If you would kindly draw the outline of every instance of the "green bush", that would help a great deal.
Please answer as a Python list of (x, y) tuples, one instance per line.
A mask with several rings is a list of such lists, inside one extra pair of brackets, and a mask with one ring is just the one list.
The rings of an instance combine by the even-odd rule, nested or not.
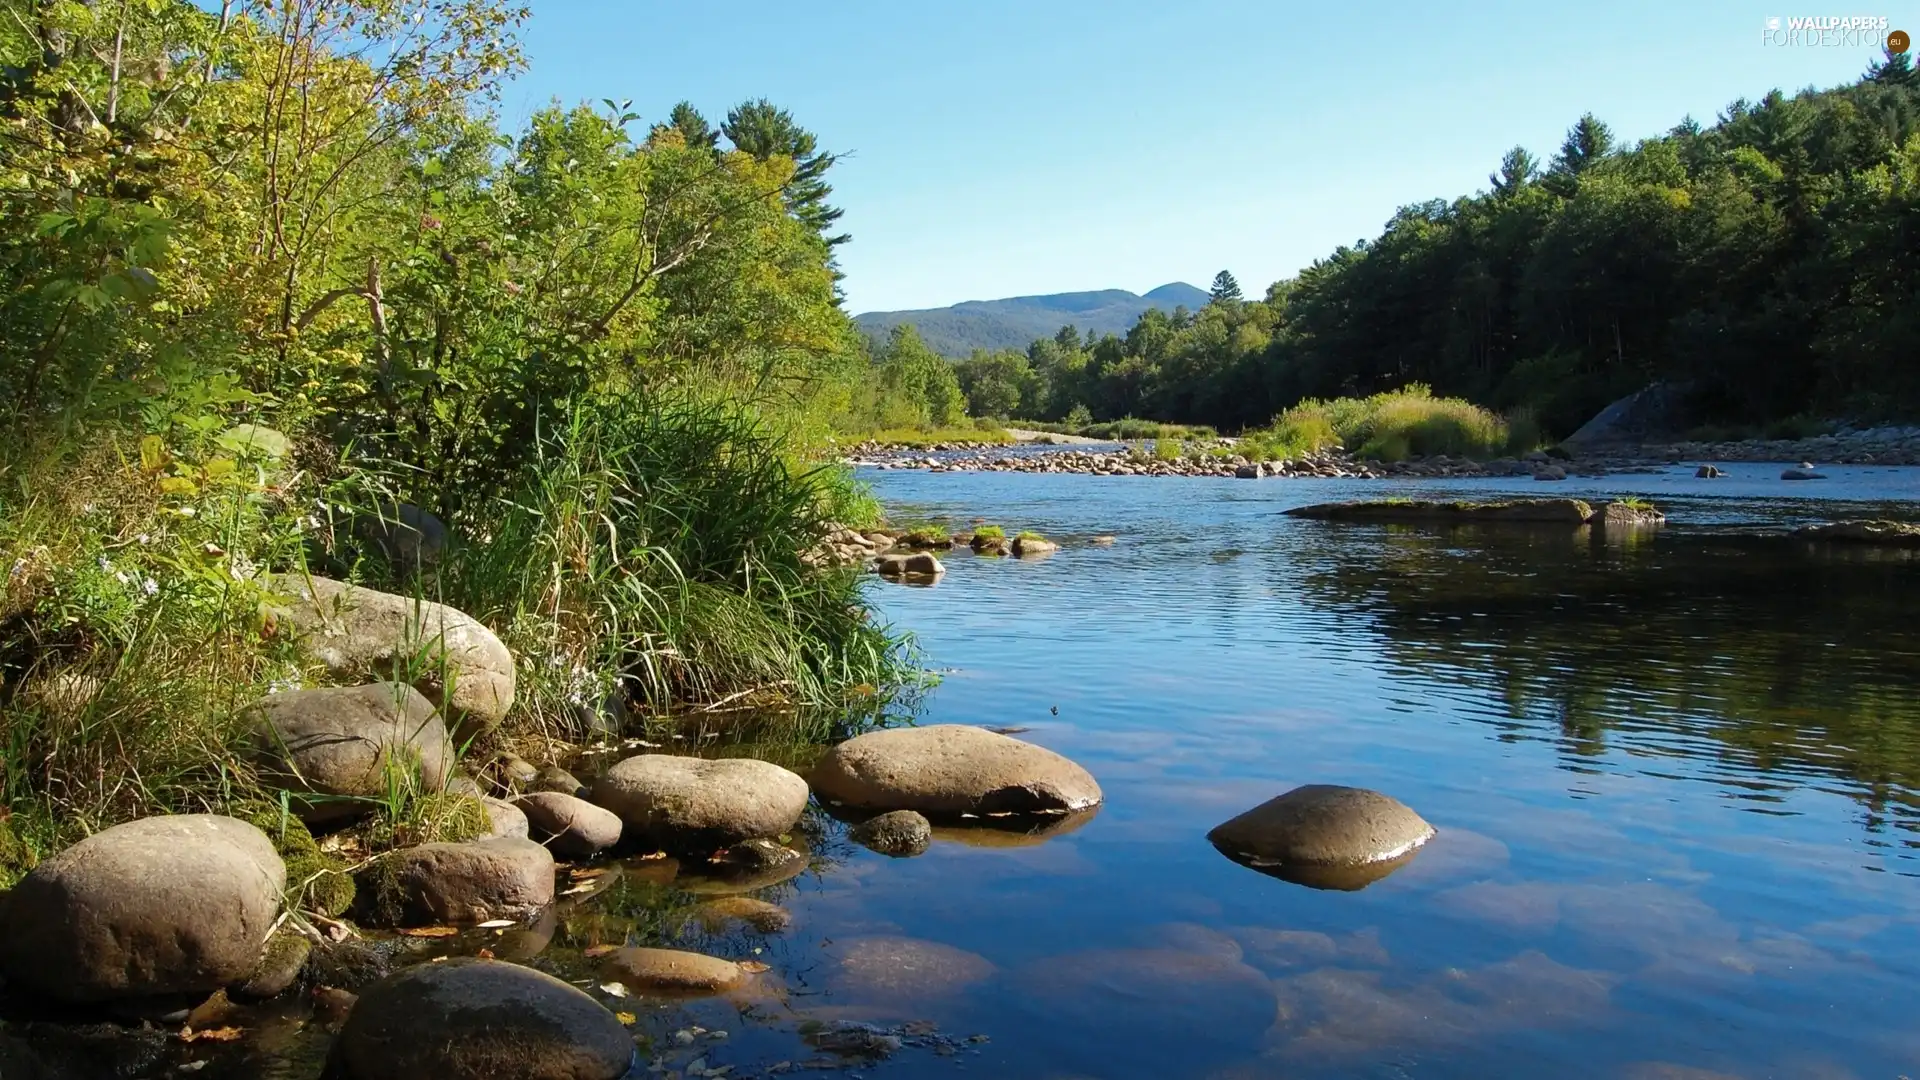
[(1248, 433), (1242, 440), (1244, 454), (1265, 459), (1291, 459), (1336, 446), (1349, 448), (1359, 457), (1388, 461), (1441, 454), (1482, 458), (1494, 456), (1507, 448), (1512, 436), (1508, 424), (1490, 411), (1460, 399), (1432, 397), (1425, 385), (1413, 384), (1401, 390), (1367, 397), (1304, 401), (1280, 415), (1268, 429)]

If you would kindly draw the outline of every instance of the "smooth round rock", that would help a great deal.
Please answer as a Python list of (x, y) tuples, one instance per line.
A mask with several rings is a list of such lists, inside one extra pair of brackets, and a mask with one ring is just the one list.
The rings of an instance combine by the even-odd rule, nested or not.
[(470, 923), (527, 916), (553, 902), (555, 863), (548, 849), (526, 838), (493, 838), (465, 843), (428, 843), (396, 853), (395, 881), (401, 892), (404, 914), (409, 921), (435, 923)]
[(289, 930), (282, 930), (271, 938), (256, 968), (245, 981), (228, 987), (228, 997), (240, 1001), (260, 1001), (276, 997), (291, 987), (304, 969), (312, 951), (312, 941), (303, 934)]
[(807, 783), (796, 774), (771, 763), (748, 759), (704, 759), (663, 755), (641, 755), (617, 763), (595, 782), (592, 802), (620, 816), (631, 839), (673, 850), (711, 850), (749, 839), (775, 837), (790, 832), (798, 822), (810, 795)]
[(543, 791), (522, 795), (513, 804), (524, 813), (534, 836), (545, 842), (550, 849), (563, 855), (587, 857), (617, 844), (622, 836), (623, 823), (617, 814), (571, 795), (553, 791)]
[(264, 782), (309, 797), (292, 800), (302, 819), (311, 822), (335, 821), (364, 814), (387, 790), (390, 771), (416, 772), (427, 789), (441, 789), (449, 783), (458, 753), (434, 705), (410, 686), (397, 683), (376, 683), (362, 686), (304, 689), (267, 696), (248, 711), (257, 731), (256, 759)]
[(849, 838), (876, 852), (895, 857), (907, 857), (921, 854), (927, 850), (933, 840), (933, 827), (925, 816), (913, 810), (900, 810), (882, 814), (854, 826), (849, 832)]
[(609, 976), (621, 982), (631, 993), (662, 997), (695, 997), (722, 993), (740, 984), (748, 974), (736, 962), (685, 951), (656, 948), (631, 947), (618, 950), (607, 958), (604, 969)]
[(479, 800), (486, 809), (489, 821), (489, 837), (508, 838), (529, 839), (531, 835), (530, 822), (522, 808), (511, 802), (490, 796), (480, 796)]
[(1436, 835), (1433, 827), (1410, 808), (1389, 796), (1365, 789), (1333, 785), (1306, 785), (1285, 793), (1214, 828), (1207, 837), (1221, 851), (1258, 869), (1343, 869), (1396, 864)]
[(322, 1080), (618, 1080), (633, 1067), (637, 1050), (632, 1036), (607, 1009), (577, 988), (536, 970), (493, 960), (459, 958), (412, 966), (361, 991), (332, 1049)]
[[(302, 649), (339, 675), (403, 666), (421, 673), (414, 686), (471, 726), (485, 728), (499, 724), (511, 707), (515, 694), (516, 667), (511, 653), (493, 632), (467, 614), (438, 603), (358, 587), (318, 576), (280, 575), (274, 583), (294, 600), (281, 614), (300, 636)], [(413, 662), (423, 652), (424, 663)]]
[(104, 830), (43, 861), (7, 896), (5, 929), (0, 934), (0, 970), (12, 990), (71, 1003), (173, 994), (203, 994), (246, 979), (256, 970), (286, 887), (285, 866), (268, 837), (252, 824), (218, 815), (177, 815), (141, 819)]
[(547, 765), (539, 770), (534, 777), (527, 785), (527, 789), (532, 792), (557, 792), (585, 799), (590, 793), (589, 789), (569, 771), (556, 765)]
[(706, 901), (694, 908), (693, 914), (709, 932), (719, 933), (725, 930), (730, 923), (740, 923), (759, 933), (768, 934), (779, 933), (789, 928), (792, 922), (792, 914), (786, 909), (773, 903), (744, 896), (733, 896)]
[(982, 956), (943, 943), (899, 936), (873, 936), (841, 942), (837, 983), (842, 990), (863, 1000), (891, 1002), (946, 997), (992, 977), (996, 967)]
[(977, 727), (961, 725), (931, 725), (870, 732), (834, 746), (815, 768), (810, 781), (823, 798), (856, 809), (886, 811), (903, 809), (938, 815), (1063, 813), (1091, 808), (1103, 800), (1099, 785), (1085, 769), (1051, 750)]

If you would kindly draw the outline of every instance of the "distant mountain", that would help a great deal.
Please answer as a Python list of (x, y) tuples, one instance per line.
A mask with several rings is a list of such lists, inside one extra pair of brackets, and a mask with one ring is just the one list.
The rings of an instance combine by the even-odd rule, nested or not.
[(974, 350), (1024, 349), (1036, 338), (1053, 336), (1063, 325), (1074, 325), (1084, 334), (1125, 333), (1145, 310), (1156, 307), (1170, 312), (1180, 305), (1196, 310), (1208, 301), (1209, 293), (1182, 281), (1155, 288), (1143, 296), (1117, 289), (962, 302), (947, 308), (863, 313), (853, 321), (876, 342), (884, 342), (894, 326), (912, 323), (931, 349), (949, 357), (964, 358)]

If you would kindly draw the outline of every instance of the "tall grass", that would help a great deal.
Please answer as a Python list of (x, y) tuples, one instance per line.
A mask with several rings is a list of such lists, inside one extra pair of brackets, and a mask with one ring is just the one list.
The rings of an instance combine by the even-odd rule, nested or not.
[(1335, 447), (1348, 449), (1358, 457), (1389, 461), (1440, 454), (1484, 458), (1511, 450), (1516, 433), (1527, 439), (1537, 438), (1537, 428), (1514, 426), (1490, 411), (1457, 398), (1434, 398), (1427, 387), (1415, 383), (1401, 390), (1361, 398), (1307, 399), (1280, 415), (1269, 428), (1248, 433), (1240, 440), (1243, 454), (1265, 460), (1292, 459)]
[(854, 496), (839, 471), (791, 465), (750, 409), (691, 396), (597, 400), (538, 437), (515, 489), (494, 501), (469, 528), (484, 540), (453, 559), (442, 582), (448, 601), (505, 632), (521, 664), (519, 714), (549, 732), (577, 735), (580, 713), (613, 696), (656, 716), (725, 705), (833, 711), (911, 680), (906, 641), (867, 620), (855, 571), (815, 571), (800, 559)]

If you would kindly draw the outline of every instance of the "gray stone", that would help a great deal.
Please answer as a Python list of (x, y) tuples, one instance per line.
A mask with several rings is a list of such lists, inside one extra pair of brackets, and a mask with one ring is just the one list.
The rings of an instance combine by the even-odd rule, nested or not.
[(527, 916), (550, 904), (554, 897), (555, 862), (544, 846), (526, 839), (501, 837), (463, 843), (429, 843), (395, 853), (394, 879), (401, 899), (403, 919), (416, 923), (470, 923)]
[(933, 836), (932, 824), (920, 813), (910, 810), (900, 810), (882, 814), (854, 826), (849, 832), (850, 839), (880, 853), (896, 857), (914, 856), (923, 853), (930, 846)]
[(595, 782), (592, 801), (621, 817), (630, 839), (674, 850), (710, 850), (753, 838), (776, 837), (792, 831), (809, 800), (808, 784), (797, 775), (772, 763), (748, 759), (704, 759), (663, 755), (642, 755), (616, 763)]
[(521, 796), (514, 803), (525, 815), (535, 837), (544, 841), (550, 849), (560, 854), (575, 857), (588, 857), (619, 843), (623, 828), (622, 818), (612, 812), (569, 794), (552, 791), (541, 791)]
[(293, 800), (300, 817), (310, 822), (337, 820), (365, 813), (389, 789), (390, 773), (417, 778), (424, 789), (437, 791), (448, 784), (458, 755), (434, 705), (409, 686), (397, 683), (378, 683), (359, 687), (306, 689), (271, 695), (253, 706), (249, 714), (257, 730), (257, 759), (264, 782), (309, 797)]
[(489, 836), (495, 838), (509, 838), (528, 839), (531, 835), (529, 819), (520, 807), (511, 802), (490, 796), (481, 796), (479, 800), (485, 807), (489, 820)]
[(945, 568), (933, 554), (924, 551), (907, 554), (881, 556), (876, 563), (876, 571), (880, 576), (890, 578), (936, 578), (944, 574)]
[(1355, 889), (1377, 879), (1370, 871), (1391, 871), (1434, 836), (1436, 830), (1414, 811), (1388, 796), (1365, 789), (1333, 785), (1306, 785), (1290, 791), (1217, 826), (1207, 837), (1223, 853), (1254, 868), (1316, 887)]
[(1784, 470), (1781, 474), (1781, 479), (1787, 481), (1823, 480), (1827, 478), (1824, 474), (1820, 473), (1809, 463), (1802, 463), (1801, 465)]
[(939, 815), (1068, 813), (1096, 806), (1103, 797), (1097, 782), (1083, 768), (1053, 751), (977, 727), (958, 725), (934, 725), (873, 731), (832, 747), (815, 769), (811, 781), (823, 798), (853, 809), (883, 811), (904, 809)]
[(365, 989), (352, 1008), (328, 1059), (324, 1080), (617, 1080), (634, 1068), (636, 1049), (633, 1037), (608, 1010), (580, 990), (542, 972), (494, 960), (457, 958), (410, 967)]
[(531, 782), (527, 784), (527, 789), (532, 792), (556, 792), (585, 799), (590, 793), (589, 788), (567, 770), (555, 765), (549, 765), (540, 769)]
[(286, 881), (285, 867), (266, 834), (249, 823), (217, 815), (178, 815), (142, 819), (106, 829), (43, 861), (12, 890), (7, 902), (5, 932), (0, 934), (0, 971), (13, 989), (61, 1001), (84, 1002), (172, 994), (203, 994), (246, 979), (255, 971), (278, 912)]
[(1030, 558), (1048, 555), (1058, 551), (1058, 544), (1041, 537), (1022, 534), (1014, 537), (1012, 543), (1012, 552), (1017, 557)]
[(448, 539), (447, 527), (433, 514), (412, 505), (389, 503), (371, 511), (354, 515), (350, 526), (352, 534), (363, 543), (377, 550), (389, 565), (403, 572), (411, 572), (436, 565), (444, 554)]
[(1724, 478), (1726, 474), (1716, 466), (1710, 464), (1698, 466), (1695, 474), (1696, 478), (1712, 479), (1713, 478)]
[(466, 614), (437, 603), (354, 587), (328, 578), (281, 575), (274, 583), (294, 600), (281, 614), (301, 636), (302, 647), (335, 673), (361, 677), (370, 672), (390, 678), (402, 677), (463, 721), (483, 727), (495, 725), (504, 717), (514, 701), (515, 667), (511, 654), (492, 632)]

